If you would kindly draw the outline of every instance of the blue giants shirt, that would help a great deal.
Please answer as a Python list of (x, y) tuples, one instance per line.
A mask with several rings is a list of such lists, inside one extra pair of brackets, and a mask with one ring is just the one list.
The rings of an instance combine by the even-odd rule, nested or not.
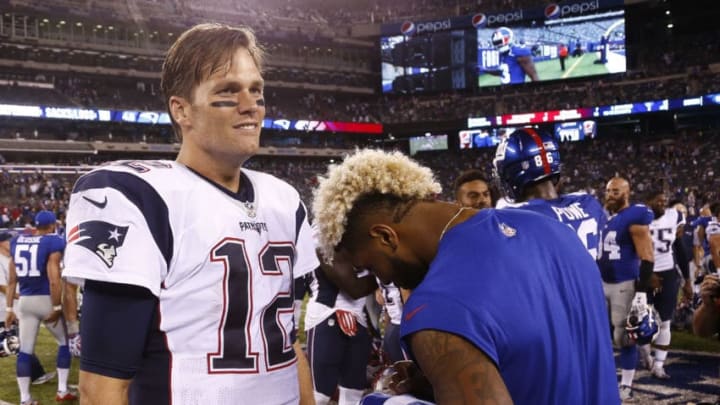
[(603, 280), (610, 283), (617, 283), (638, 278), (640, 259), (636, 252), (630, 231), (631, 225), (648, 225), (654, 220), (654, 214), (647, 206), (640, 204), (634, 204), (622, 210), (615, 215), (610, 217), (603, 232), (603, 247), (599, 264)]
[(518, 57), (523, 57), (532, 56), (531, 49), (520, 46), (512, 46), (509, 52), (505, 53), (500, 53), (500, 67), (502, 71), (501, 80), (501, 84), (509, 84), (524, 83), (526, 74), (523, 68), (517, 60)]
[(47, 271), (47, 261), (50, 255), (55, 252), (63, 252), (65, 247), (65, 240), (59, 236), (54, 234), (48, 234), (36, 236), (22, 235), (15, 238), (11, 241), (11, 256), (14, 262), (21, 295), (50, 295), (50, 289)]
[(551, 200), (535, 199), (513, 206), (516, 208), (534, 211), (556, 219), (572, 228), (586, 248), (593, 259), (598, 259), (598, 251), (602, 248), (600, 234), (607, 220), (605, 212), (602, 206), (596, 198), (588, 194), (582, 193), (572, 193)]
[(710, 248), (708, 243), (707, 238), (700, 239), (697, 234), (699, 228), (706, 228), (712, 219), (712, 216), (702, 216), (697, 218), (691, 223), (691, 227), (693, 234), (693, 242), (695, 246), (702, 246), (704, 251), (703, 255), (706, 256), (710, 255)]
[(436, 255), (425, 278), (413, 292), (404, 309), (400, 332), (404, 339), (414, 332), (430, 329), (449, 332), (463, 337), (480, 349), (495, 363), (514, 402), (520, 404), (619, 404), (619, 399), (609, 326), (602, 287), (596, 265), (572, 230), (558, 221), (539, 214), (522, 210), (502, 210), (486, 209), (450, 229), (441, 241)]

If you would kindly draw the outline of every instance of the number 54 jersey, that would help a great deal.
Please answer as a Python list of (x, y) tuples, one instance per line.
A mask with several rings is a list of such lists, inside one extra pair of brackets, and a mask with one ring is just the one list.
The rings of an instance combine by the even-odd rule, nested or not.
[[(295, 188), (270, 175), (243, 169), (239, 193), (230, 192), (180, 163), (169, 161), (126, 161), (104, 166), (81, 177), (74, 186), (67, 219), (67, 244), (64, 276), (70, 279), (129, 284), (146, 288), (158, 298), (158, 324), (149, 336), (159, 336), (158, 342), (145, 343), (166, 352), (166, 356), (154, 356), (165, 364), (147, 364), (147, 357), (141, 368), (164, 371), (160, 373), (136, 373), (132, 386), (144, 386), (148, 377), (153, 385), (164, 384), (172, 404), (240, 404), (259, 403), (276, 404), (297, 403), (299, 397), (294, 339), (293, 302), (293, 280), (319, 266), (305, 209)], [(140, 392), (138, 403), (160, 403), (155, 400), (142, 401)]]

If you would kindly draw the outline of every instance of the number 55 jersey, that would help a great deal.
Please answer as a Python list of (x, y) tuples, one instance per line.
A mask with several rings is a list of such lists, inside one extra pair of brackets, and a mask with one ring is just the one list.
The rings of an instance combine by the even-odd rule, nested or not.
[[(242, 169), (240, 191), (233, 193), (181, 164), (173, 161), (126, 161), (104, 166), (81, 177), (74, 186), (67, 219), (67, 245), (64, 277), (73, 280), (92, 280), (145, 287), (158, 299), (156, 321), (149, 334), (142, 366), (132, 380), (131, 403), (214, 404), (290, 404), (299, 401), (296, 359), (294, 349), (293, 280), (319, 266), (305, 209), (295, 188), (269, 174)], [(151, 349), (165, 353), (146, 354)], [(158, 391), (166, 396), (159, 400)]]

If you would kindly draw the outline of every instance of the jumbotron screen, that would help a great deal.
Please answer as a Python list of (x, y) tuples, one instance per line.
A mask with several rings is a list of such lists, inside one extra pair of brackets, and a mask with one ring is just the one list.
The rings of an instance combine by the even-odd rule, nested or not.
[(382, 56), (382, 89), (384, 93), (406, 94), (454, 90), (466, 90), (478, 87), (505, 85), (620, 73), (626, 71), (625, 18), (622, 0), (593, 0), (552, 3), (544, 7), (449, 18), (432, 21), (406, 21), (401, 23), (383, 25), (380, 45)]

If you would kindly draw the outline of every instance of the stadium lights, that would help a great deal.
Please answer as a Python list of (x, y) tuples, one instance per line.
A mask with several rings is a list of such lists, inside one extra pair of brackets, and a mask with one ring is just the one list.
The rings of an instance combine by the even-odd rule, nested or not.
[(664, 14), (669, 15), (671, 14), (670, 10), (666, 10), (666, 13)]
[(61, 25), (65, 25), (67, 23), (63, 20), (62, 20), (58, 23)]
[(49, 22), (49, 19), (48, 18), (44, 18), (42, 21), (42, 22), (47, 23)]
[(99, 24), (97, 25), (96, 26), (97, 29), (102, 29), (103, 27), (103, 26)]
[(78, 27), (82, 27), (83, 23), (82, 25), (82, 22), (77, 22), (76, 25)]
[(113, 26), (108, 26), (107, 29), (111, 31), (115, 29), (114, 28)]
[(667, 23), (667, 28), (670, 29), (671, 29), (675, 26), (671, 23), (669, 23), (668, 25)]

